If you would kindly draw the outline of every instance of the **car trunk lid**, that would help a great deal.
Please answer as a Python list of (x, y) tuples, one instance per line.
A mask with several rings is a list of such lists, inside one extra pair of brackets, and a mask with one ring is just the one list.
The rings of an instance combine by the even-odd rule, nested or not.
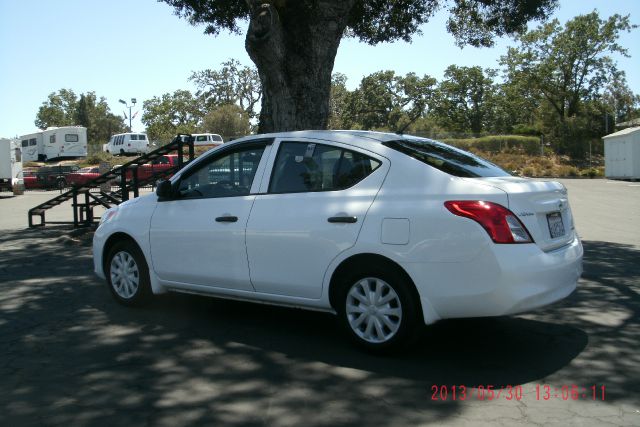
[(575, 238), (575, 230), (566, 188), (560, 182), (533, 180), (515, 177), (492, 177), (490, 178), (465, 178), (493, 186), (505, 192), (508, 198), (508, 207), (526, 227), (536, 244), (544, 251), (550, 251), (570, 243)]

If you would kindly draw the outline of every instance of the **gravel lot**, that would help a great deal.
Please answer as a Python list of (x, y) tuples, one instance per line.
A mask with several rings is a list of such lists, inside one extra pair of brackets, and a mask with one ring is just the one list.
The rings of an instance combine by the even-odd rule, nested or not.
[[(410, 353), (388, 358), (374, 357), (354, 350), (340, 334), (332, 315), (182, 295), (161, 296), (145, 309), (128, 309), (115, 304), (104, 284), (92, 275), (90, 234), (61, 227), (26, 229), (26, 211), (56, 193), (31, 192), (19, 197), (0, 197), (0, 425), (257, 425), (280, 426), (318, 425), (389, 426), (414, 425), (488, 426), (501, 425), (640, 425), (640, 184), (602, 180), (562, 180), (568, 189), (575, 219), (586, 250), (584, 275), (577, 291), (563, 302), (536, 313), (510, 317), (443, 321), (425, 330), (420, 344)], [(47, 218), (70, 219), (71, 209), (57, 208)], [(493, 398), (478, 390), (479, 386), (496, 388)], [(577, 385), (576, 400), (564, 393)], [(592, 385), (597, 389), (597, 400), (592, 399)]]

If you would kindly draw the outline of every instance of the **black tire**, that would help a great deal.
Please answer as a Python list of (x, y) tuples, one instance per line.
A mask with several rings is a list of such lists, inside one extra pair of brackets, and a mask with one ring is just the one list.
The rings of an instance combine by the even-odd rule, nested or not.
[(124, 156), (125, 154), (125, 153), (124, 149), (120, 149), (120, 156)]
[[(106, 259), (104, 269), (109, 289), (116, 300), (120, 303), (126, 306), (140, 306), (147, 302), (151, 296), (151, 291), (148, 266), (141, 250), (135, 243), (129, 240), (124, 240), (116, 243), (110, 250)], [(118, 270), (118, 263), (123, 267), (119, 267), (127, 269), (121, 273)]]
[[(339, 282), (336, 297), (336, 307), (341, 325), (346, 333), (357, 346), (371, 353), (380, 354), (393, 353), (403, 349), (412, 342), (416, 335), (418, 321), (421, 317), (413, 286), (403, 274), (383, 266), (370, 266), (363, 270), (347, 273)], [(372, 310), (364, 303), (354, 297), (352, 291), (358, 294), (368, 286), (371, 293), (378, 287), (382, 290), (378, 302), (383, 304), (370, 304), (376, 306), (376, 310), (359, 313), (355, 310)], [(373, 335), (369, 334), (369, 339), (366, 338), (370, 322), (374, 325)], [(358, 326), (354, 326), (359, 320), (363, 322)], [(385, 298), (392, 299), (385, 303)], [(400, 315), (389, 314), (396, 312)], [(346, 308), (350, 306), (349, 312)]]
[(58, 178), (56, 182), (56, 187), (61, 190), (63, 190), (67, 185), (65, 178)]

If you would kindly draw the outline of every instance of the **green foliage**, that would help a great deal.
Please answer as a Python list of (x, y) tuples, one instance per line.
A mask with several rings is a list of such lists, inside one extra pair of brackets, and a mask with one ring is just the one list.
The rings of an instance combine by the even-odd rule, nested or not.
[(541, 130), (538, 126), (525, 124), (517, 124), (512, 127), (512, 129), (513, 133), (517, 135), (523, 135), (536, 136), (542, 134)]
[(238, 104), (251, 119), (257, 117), (256, 107), (262, 96), (262, 89), (260, 79), (257, 70), (253, 67), (246, 66), (242, 67), (239, 61), (231, 59), (223, 63), (221, 70), (213, 70), (209, 69), (197, 72), (193, 72), (189, 80), (193, 81), (198, 90), (195, 94), (208, 112), (219, 106), (231, 104)]
[(122, 159), (114, 157), (112, 154), (103, 151), (99, 151), (94, 154), (88, 156), (82, 165), (98, 165), (102, 162), (107, 162), (112, 166), (118, 163), (118, 162), (122, 162)]
[(247, 135), (250, 131), (250, 124), (249, 117), (245, 110), (235, 104), (222, 105), (205, 115), (201, 129), (203, 132), (220, 134), (226, 138), (231, 137), (235, 137)]
[(470, 130), (473, 134), (478, 134), (488, 127), (488, 121), (492, 116), (492, 110), (494, 98), (494, 89), (493, 78), (496, 72), (492, 70), (483, 70), (479, 67), (460, 67), (452, 65), (446, 69), (443, 80), (438, 87), (435, 104), (434, 113), (437, 121), (444, 127), (453, 131), (462, 132)]
[(532, 20), (544, 20), (549, 17), (557, 5), (557, 0), (509, 1), (479, 1), (457, 0), (452, 8), (450, 8), (451, 15), (447, 24), (448, 31), (454, 35), (458, 46), (469, 44), (473, 46), (493, 46), (493, 34), (500, 36), (518, 34), (526, 31), (528, 22)]
[[(173, 7), (176, 14), (194, 25), (205, 24), (205, 33), (217, 35), (222, 29), (240, 34), (240, 26), (248, 22), (245, 48), (256, 65), (264, 88), (259, 127), (264, 130), (273, 131), (342, 125), (350, 122), (356, 124), (353, 114), (359, 116), (365, 113), (357, 96), (351, 100), (352, 117), (345, 122), (330, 121), (328, 104), (331, 88), (330, 81), (334, 60), (342, 36), (354, 37), (371, 45), (399, 40), (410, 41), (439, 9), (446, 8), (450, 13), (447, 29), (453, 34), (458, 45), (491, 46), (494, 35), (521, 34), (530, 20), (545, 19), (557, 5), (557, 0), (392, 0), (336, 0), (314, 1), (276, 0), (217, 0), (161, 0)], [(374, 106), (362, 124), (366, 129), (380, 125), (400, 131), (406, 129), (421, 116), (426, 104), (421, 104), (420, 95), (410, 94), (412, 88), (404, 87), (405, 95), (414, 101), (399, 106), (383, 94), (375, 95), (379, 104)], [(217, 88), (218, 74), (196, 74), (194, 80), (203, 82), (203, 87)], [(416, 77), (414, 82), (406, 80), (407, 85), (425, 83)]]
[[(455, 37), (459, 45), (470, 44), (476, 46), (492, 46), (492, 35), (496, 34), (500, 36), (520, 33), (526, 30), (527, 21), (538, 19), (546, 19), (557, 5), (557, 0), (531, 0), (524, 2), (509, 0), (479, 1), (457, 0), (354, 0), (350, 8), (346, 34), (373, 45), (398, 40), (410, 41), (414, 34), (420, 34), (420, 26), (428, 22), (438, 9), (449, 6), (451, 14), (447, 28)], [(250, 18), (249, 4), (257, 1), (220, 0), (216, 1), (184, 0), (161, 0), (173, 7), (177, 15), (188, 20), (192, 25), (205, 24), (205, 33), (216, 35), (223, 29), (237, 34), (241, 33), (240, 26)], [(317, 9), (326, 6), (315, 2), (299, 1), (271, 0), (283, 20), (289, 17), (296, 19), (307, 25), (315, 24), (314, 18), (317, 14)], [(332, 0), (324, 3), (340, 3), (345, 0)]]
[(332, 77), (332, 83), (329, 104), (329, 116), (328, 129), (343, 129), (347, 128), (344, 123), (343, 118), (346, 113), (347, 107), (347, 102), (349, 94), (350, 93), (346, 87), (347, 76), (341, 73), (335, 73)]
[(429, 76), (419, 77), (412, 72), (404, 76), (396, 76), (394, 71), (381, 71), (363, 78), (359, 87), (354, 91), (343, 95), (344, 103), (341, 121), (344, 128), (378, 129), (401, 132), (423, 115), (432, 99), (436, 80)]
[(618, 43), (619, 33), (635, 28), (629, 21), (629, 16), (613, 15), (604, 22), (595, 11), (589, 14), (576, 16), (562, 27), (557, 19), (517, 38), (520, 46), (510, 48), (507, 55), (501, 61), (507, 68), (508, 80), (520, 82), (537, 92), (550, 104), (561, 122), (580, 113), (582, 103), (587, 99), (593, 98), (616, 72), (615, 64), (609, 55), (615, 52), (628, 57), (627, 50)]
[(126, 128), (122, 118), (111, 113), (110, 109), (104, 97), (97, 98), (95, 92), (89, 92), (80, 95), (79, 99), (71, 89), (61, 89), (57, 92), (51, 93), (39, 109), (35, 121), (36, 126), (41, 129), (54, 126), (65, 126), (80, 125), (87, 128), (88, 143), (106, 143), (112, 134), (124, 131)]
[(172, 94), (166, 93), (159, 97), (153, 97), (152, 99), (144, 101), (143, 106), (144, 113), (141, 119), (146, 126), (146, 130), (150, 140), (168, 144), (177, 133), (196, 133), (201, 124), (204, 114), (197, 99), (189, 91), (183, 90), (177, 90)]
[(537, 137), (533, 137), (517, 135), (500, 135), (496, 136), (486, 136), (478, 138), (450, 139), (444, 139), (442, 141), (468, 151), (474, 149), (486, 152), (521, 152), (530, 155), (534, 155), (540, 153), (540, 139)]
[(603, 104), (600, 110), (605, 112), (606, 115), (611, 117), (617, 123), (631, 120), (640, 116), (640, 95), (634, 94), (627, 84), (625, 73), (622, 71), (615, 71), (612, 77), (609, 81), (602, 98)]

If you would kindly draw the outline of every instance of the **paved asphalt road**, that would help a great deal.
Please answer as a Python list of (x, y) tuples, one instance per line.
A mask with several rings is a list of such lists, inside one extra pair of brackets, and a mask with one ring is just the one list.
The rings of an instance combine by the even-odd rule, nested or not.
[[(384, 358), (363, 354), (351, 347), (340, 333), (332, 315), (181, 295), (161, 296), (144, 309), (127, 309), (113, 302), (105, 285), (92, 276), (90, 234), (75, 234), (61, 228), (26, 230), (26, 210), (41, 201), (39, 194), (0, 199), (0, 426), (39, 425), (184, 425), (267, 426), (332, 425), (375, 426), (434, 425), (468, 426), (521, 425), (640, 426), (640, 187), (632, 183), (597, 180), (566, 180), (578, 230), (585, 241), (585, 272), (577, 291), (563, 302), (536, 313), (510, 317), (443, 321), (425, 330), (419, 345), (409, 354)], [(493, 399), (478, 390), (479, 386), (496, 388)], [(578, 391), (573, 401), (569, 392), (575, 384)]]

